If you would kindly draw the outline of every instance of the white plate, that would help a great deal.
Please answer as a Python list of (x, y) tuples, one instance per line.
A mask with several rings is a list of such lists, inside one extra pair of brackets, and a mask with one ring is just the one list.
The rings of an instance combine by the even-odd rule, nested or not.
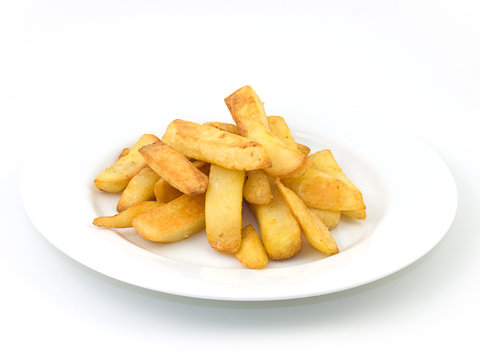
[[(37, 229), (55, 246), (69, 256), (88, 267), (113, 278), (145, 288), (173, 294), (202, 298), (230, 300), (272, 300), (298, 298), (330, 293), (354, 287), (382, 278), (407, 266), (425, 254), (437, 244), (451, 225), (456, 211), (457, 195), (454, 180), (445, 164), (427, 144), (412, 136), (397, 129), (389, 130), (377, 124), (373, 128), (365, 123), (344, 120), (332, 126), (322, 126), (321, 131), (314, 128), (294, 129), (295, 138), (315, 151), (330, 148), (345, 172), (363, 192), (368, 214), (367, 221), (357, 221), (344, 218), (332, 232), (339, 245), (341, 253), (327, 258), (315, 251), (304, 241), (302, 251), (294, 258), (284, 261), (271, 261), (264, 270), (247, 270), (232, 256), (216, 252), (209, 246), (204, 231), (186, 240), (171, 244), (155, 244), (144, 240), (131, 229), (122, 230), (100, 229), (92, 225), (93, 218), (102, 215), (114, 214), (118, 196), (99, 192), (93, 185), (93, 180), (100, 171), (114, 161), (122, 148), (136, 141), (142, 132), (125, 131), (112, 137), (106, 134), (77, 134), (49, 148), (46, 140), (41, 147), (37, 147), (25, 166), (21, 183), (22, 196), (26, 212)], [(245, 211), (245, 222), (255, 222), (251, 214)], [(161, 135), (167, 123), (155, 133)], [(314, 118), (303, 124), (315, 124)]]

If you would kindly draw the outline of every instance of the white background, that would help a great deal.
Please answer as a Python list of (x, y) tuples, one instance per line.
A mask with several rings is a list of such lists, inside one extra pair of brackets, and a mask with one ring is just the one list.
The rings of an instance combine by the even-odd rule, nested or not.
[[(371, 358), (433, 358), (438, 357), (477, 358), (480, 315), (480, 245), (478, 219), (480, 196), (478, 125), (480, 110), (480, 7), (476, 1), (153, 1), (19, 1), (0, 2), (0, 147), (1, 154), (0, 201), (1, 246), (0, 255), (0, 302), (1, 358), (151, 358), (183, 356), (237, 358), (266, 356), (350, 358), (365, 354)], [(61, 254), (33, 228), (22, 209), (18, 186), (23, 161), (36, 149), (29, 145), (39, 140), (54, 141), (55, 136), (74, 137), (77, 129), (91, 128), (92, 136), (115, 136), (115, 127), (130, 128), (137, 134), (162, 115), (170, 120), (180, 117), (199, 122), (209, 113), (212, 121), (223, 120), (222, 99), (232, 91), (247, 83), (254, 86), (273, 112), (291, 115), (318, 111), (345, 116), (369, 113), (392, 124), (406, 126), (429, 142), (449, 166), (457, 182), (459, 198), (457, 217), (441, 243), (416, 263), (385, 279), (354, 289), (325, 296), (289, 301), (246, 303), (213, 301), (184, 298), (140, 289), (99, 275)], [(69, 202), (68, 194), (52, 194)]]

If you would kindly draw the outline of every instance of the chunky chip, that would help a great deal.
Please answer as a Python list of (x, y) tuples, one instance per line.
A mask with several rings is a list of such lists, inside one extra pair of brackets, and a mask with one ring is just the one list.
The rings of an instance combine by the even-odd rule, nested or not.
[[(343, 171), (338, 164), (330, 150), (326, 149), (315, 153), (309, 156), (309, 160), (312, 166), (319, 170), (337, 178), (359, 193), (359, 197), (362, 198), (362, 202), (364, 207), (363, 199), (362, 195), (360, 191), (351, 180), (347, 178)], [(360, 210), (341, 211), (342, 215), (362, 220), (366, 218), (366, 209), (358, 209)]]
[(141, 170), (132, 178), (123, 192), (120, 199), (117, 204), (117, 211), (120, 212), (127, 209), (132, 206), (144, 201), (155, 200), (154, 187), (159, 178), (160, 178), (158, 174), (154, 172), (150, 167), (146, 167)]
[(242, 264), (248, 268), (253, 269), (261, 269), (265, 267), (268, 263), (268, 256), (262, 243), (259, 236), (251, 225), (248, 225), (243, 228), (241, 233), (242, 235), (241, 244), (239, 249), (235, 254), (235, 256)]
[(93, 222), (94, 225), (99, 227), (120, 228), (125, 228), (132, 227), (132, 222), (133, 218), (140, 214), (151, 210), (159, 207), (164, 204), (159, 202), (153, 201), (145, 201), (132, 206), (125, 210), (113, 216), (104, 216), (95, 218)]
[(126, 187), (131, 179), (143, 168), (146, 166), (145, 160), (138, 150), (142, 147), (159, 141), (159, 138), (151, 134), (142, 135), (135, 145), (130, 149), (126, 155), (122, 156), (112, 165), (106, 169), (100, 174), (97, 177), (94, 181), (95, 186), (99, 189), (107, 192), (116, 193), (123, 191)]
[(342, 181), (309, 165), (301, 175), (294, 177), (289, 177), (282, 180), (284, 184), (292, 190), (310, 207), (326, 210), (336, 210), (336, 211), (365, 209), (365, 207), (360, 193), (350, 187)]
[(289, 208), (283, 199), (273, 179), (269, 178), (273, 196), (272, 201), (268, 204), (264, 205), (248, 204), (258, 221), (261, 238), (266, 251), (270, 259), (275, 260), (282, 260), (292, 257), (300, 251), (302, 242), (301, 237), (301, 230), (296, 220), (293, 216)]
[(132, 224), (136, 231), (144, 238), (151, 241), (163, 243), (167, 243), (179, 241), (187, 238), (193, 234), (205, 228), (205, 194), (193, 195), (191, 196), (185, 194), (176, 199), (155, 209), (143, 213), (133, 218)]
[(250, 86), (246, 86), (234, 92), (224, 100), (236, 124), (240, 135), (244, 136), (261, 144), (265, 149), (271, 159), (272, 167), (264, 169), (270, 176), (286, 176), (292, 173), (304, 164), (307, 157), (296, 148), (294, 149), (290, 148), (273, 134), (268, 127), (268, 122), (263, 105), (254, 90)]
[(325, 210), (318, 209), (312, 208), (308, 208), (314, 213), (315, 213), (322, 222), (329, 230), (333, 229), (339, 224), (341, 217), (341, 211)]
[(162, 140), (167, 144), (186, 156), (196, 159), (219, 165), (225, 168), (237, 170), (251, 170), (267, 168), (271, 166), (271, 161), (266, 151), (259, 143), (238, 135), (227, 132), (208, 125), (201, 125), (182, 120), (174, 120), (168, 126)]
[(211, 246), (217, 250), (222, 252), (233, 253), (237, 251), (241, 242), (242, 216), (242, 193), (245, 176), (245, 172), (240, 170), (233, 170), (224, 168), (218, 165), (211, 165), (209, 177), (209, 183), (206, 195), (205, 206), (206, 230), (207, 238)]
[(171, 185), (182, 192), (189, 195), (200, 194), (206, 191), (208, 184), (208, 177), (194, 166), (186, 157), (174, 149), (160, 141), (158, 142), (138, 149), (145, 159), (147, 163), (154, 171)]
[(281, 183), (280, 179), (276, 178), (276, 184), (283, 198), (287, 204), (298, 223), (305, 237), (312, 247), (328, 255), (332, 255), (338, 253), (338, 248), (336, 243), (328, 229), (322, 222), (304, 203), (296, 194)]
[(243, 190), (244, 199), (250, 203), (262, 205), (268, 204), (271, 200), (273, 196), (270, 187), (268, 176), (263, 170), (252, 170), (247, 172), (247, 178)]
[(236, 126), (236, 125), (228, 123), (220, 122), (208, 122), (204, 124), (207, 125), (208, 125), (216, 128), (220, 130), (228, 132), (234, 134), (238, 135), (238, 130)]

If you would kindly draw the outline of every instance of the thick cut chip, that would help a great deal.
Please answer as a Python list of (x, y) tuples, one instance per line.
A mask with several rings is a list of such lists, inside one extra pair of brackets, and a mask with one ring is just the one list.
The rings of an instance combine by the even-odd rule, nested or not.
[(298, 143), (297, 142), (297, 146), (299, 150), (299, 152), (300, 150), (303, 154), (308, 156), (308, 155), (310, 152), (311, 151), (309, 147), (305, 145)]
[(283, 199), (279, 191), (272, 178), (269, 178), (273, 196), (272, 201), (266, 205), (262, 205), (248, 204), (256, 218), (259, 225), (260, 235), (266, 251), (270, 259), (275, 260), (280, 260), (289, 258), (298, 253), (301, 249), (301, 230), (296, 220), (293, 216), (289, 208)]
[(94, 179), (95, 186), (99, 189), (107, 192), (116, 193), (123, 191), (126, 187), (131, 179), (143, 168), (146, 166), (145, 160), (138, 150), (142, 147), (159, 141), (159, 138), (151, 134), (144, 134), (128, 152), (128, 154), (121, 157), (112, 165), (106, 169)]
[(261, 269), (265, 267), (268, 263), (268, 256), (262, 243), (259, 236), (251, 225), (246, 225), (242, 230), (242, 238), (240, 247), (235, 254), (235, 256), (242, 264), (248, 268), (253, 269)]
[(258, 98), (258, 96), (250, 86), (246, 86), (234, 92), (224, 100), (238, 128), (239, 134), (259, 143), (264, 147), (272, 161), (272, 166), (264, 170), (271, 176), (287, 176), (291, 174), (304, 164), (306, 160), (306, 156), (297, 149), (290, 148), (281, 140), (274, 135), (270, 130), (268, 126), (268, 122), (262, 102)]
[[(166, 203), (179, 197), (183, 194), (182, 192), (172, 186), (164, 179), (160, 177), (154, 186), (154, 192), (156, 200), (162, 202)], [(208, 176), (209, 164), (202, 161), (193, 161), (192, 164), (201, 171)]]
[[(315, 153), (309, 156), (309, 160), (312, 166), (328, 174), (337, 178), (342, 181), (350, 187), (358, 192), (362, 198), (362, 195), (360, 191), (351, 180), (347, 178), (343, 171), (338, 164), (331, 151), (327, 149)], [(366, 218), (366, 209), (360, 209), (358, 210), (342, 211), (342, 215), (362, 220)], [(363, 197), (362, 202), (363, 204)]]
[(297, 149), (305, 155), (308, 155), (310, 152), (310, 148), (302, 144), (296, 143), (286, 122), (283, 117), (277, 116), (267, 116), (268, 124), (271, 131), (274, 135), (285, 143), (289, 148), (293, 149)]
[(251, 86), (247, 85), (237, 90), (224, 100), (233, 116), (232, 109), (235, 114), (234, 121), (237, 123), (237, 128), (239, 128), (239, 133), (245, 132), (242, 125), (242, 122), (240, 127), (235, 117), (245, 119), (256, 122), (267, 128), (269, 125), (263, 103), (256, 92), (255, 92)]
[(313, 212), (314, 212), (329, 230), (330, 230), (334, 228), (339, 224), (341, 217), (341, 211), (324, 210), (312, 208), (308, 208)]
[(350, 217), (355, 219), (362, 220), (366, 219), (366, 210), (352, 210), (348, 211), (341, 211), (341, 215), (343, 215), (347, 217)]
[(283, 142), (290, 148), (296, 150), (298, 149), (297, 143), (296, 143), (286, 122), (283, 117), (279, 116), (269, 116), (267, 117), (269, 128), (273, 134)]
[(104, 216), (94, 219), (93, 224), (100, 227), (119, 228), (125, 228), (132, 227), (132, 222), (133, 218), (140, 214), (151, 210), (159, 207), (164, 204), (159, 202), (153, 201), (145, 201), (132, 206), (125, 210), (113, 216)]
[(246, 173), (247, 177), (243, 190), (243, 194), (246, 201), (253, 204), (258, 204), (263, 205), (267, 204), (271, 201), (273, 196), (270, 187), (268, 176), (263, 170), (251, 170)]
[(289, 177), (282, 180), (284, 184), (292, 190), (310, 207), (326, 210), (334, 210), (338, 211), (349, 210), (357, 210), (365, 208), (360, 192), (351, 188), (341, 180), (317, 169), (309, 165), (301, 175), (294, 177)]
[(157, 182), (154, 187), (154, 192), (156, 200), (158, 201), (167, 203), (181, 196), (183, 193), (169, 184), (169, 183), (162, 178), (160, 178)]
[(287, 204), (298, 223), (305, 237), (312, 247), (328, 255), (332, 255), (338, 253), (338, 248), (336, 243), (328, 229), (316, 214), (314, 214), (296, 194), (281, 183), (280, 179), (276, 178), (276, 184), (283, 198)]
[(206, 191), (208, 184), (208, 177), (194, 166), (185, 156), (169, 146), (160, 141), (156, 143), (143, 147), (139, 151), (144, 157), (148, 165), (159, 175), (171, 185), (182, 192), (189, 195), (200, 194)]
[(192, 158), (221, 166), (229, 169), (242, 170), (251, 170), (267, 168), (271, 166), (271, 161), (266, 151), (259, 143), (238, 135), (227, 132), (208, 125), (202, 125), (178, 119), (171, 122), (168, 126), (163, 138), (164, 142), (186, 156)]
[(236, 125), (228, 123), (220, 122), (208, 122), (204, 124), (207, 125), (212, 126), (220, 130), (228, 132), (233, 134), (237, 134), (238, 136), (238, 130), (236, 126)]
[(144, 238), (151, 241), (164, 243), (168, 243), (182, 240), (205, 228), (205, 194), (189, 196), (184, 194), (178, 198), (153, 210), (143, 213), (137, 216), (132, 220), (132, 224), (136, 231)]
[(223, 252), (232, 253), (237, 251), (241, 242), (243, 188), (245, 177), (245, 172), (240, 170), (233, 170), (224, 168), (218, 165), (211, 164), (209, 178), (209, 183), (206, 195), (205, 206), (206, 230), (207, 237), (210, 244), (215, 249)]
[(120, 154), (119, 153), (118, 159), (119, 159), (124, 156), (128, 155), (128, 154), (130, 150), (130, 149), (131, 148), (127, 147), (123, 149), (122, 150)]
[(119, 201), (117, 204), (117, 211), (121, 212), (126, 209), (141, 202), (155, 199), (154, 186), (160, 177), (150, 167), (146, 167), (141, 170), (132, 178), (123, 192)]

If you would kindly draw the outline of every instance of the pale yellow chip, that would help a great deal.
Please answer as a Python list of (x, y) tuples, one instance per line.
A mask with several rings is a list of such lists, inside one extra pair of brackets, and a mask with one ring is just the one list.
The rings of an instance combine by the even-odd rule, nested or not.
[[(317, 169), (337, 178), (345, 183), (350, 187), (354, 189), (359, 192), (364, 206), (362, 195), (360, 191), (350, 179), (348, 179), (341, 168), (330, 150), (326, 149), (315, 153), (310, 155), (309, 158), (311, 165)], [(362, 220), (366, 218), (366, 209), (357, 209), (359, 210), (342, 211), (342, 215)]]
[(261, 269), (265, 267), (268, 263), (268, 256), (262, 243), (259, 236), (251, 225), (247, 225), (241, 230), (242, 238), (240, 247), (235, 254), (235, 256), (242, 264), (248, 268), (253, 269)]
[(342, 181), (336, 178), (309, 165), (301, 175), (282, 179), (283, 183), (292, 190), (310, 207), (326, 210), (334, 210), (338, 211), (349, 210), (357, 210), (365, 208), (362, 197), (360, 192), (350, 187)]
[(185, 194), (171, 201), (158, 208), (145, 212), (133, 218), (132, 224), (136, 231), (144, 238), (151, 241), (165, 243), (180, 241), (205, 228), (205, 195), (203, 194), (190, 196)]
[(305, 237), (312, 247), (328, 255), (332, 255), (338, 253), (338, 248), (336, 243), (328, 229), (316, 214), (312, 212), (296, 194), (281, 183), (280, 179), (276, 178), (276, 184), (283, 198), (287, 204), (298, 223)]
[(298, 148), (290, 148), (281, 140), (274, 135), (270, 130), (268, 126), (268, 120), (262, 103), (253, 89), (249, 85), (239, 89), (226, 98), (225, 102), (236, 124), (240, 135), (244, 136), (261, 144), (265, 149), (271, 159), (272, 167), (264, 169), (270, 176), (286, 176), (294, 172), (306, 161), (306, 156), (299, 151)]
[(132, 222), (133, 218), (140, 214), (151, 210), (159, 207), (164, 204), (159, 202), (153, 201), (146, 201), (137, 204), (113, 216), (106, 216), (98, 217), (94, 219), (93, 224), (99, 227), (120, 228), (125, 228), (132, 227)]
[(205, 193), (208, 185), (208, 177), (193, 165), (185, 156), (163, 142), (159, 142), (143, 147), (139, 151), (143, 156), (148, 164), (154, 171), (171, 185), (185, 194), (192, 195)]
[(117, 211), (120, 212), (127, 209), (132, 206), (144, 201), (155, 200), (154, 187), (160, 177), (150, 167), (146, 167), (141, 170), (132, 178), (123, 192), (120, 199), (117, 204)]
[(267, 168), (271, 166), (271, 160), (266, 151), (259, 143), (238, 135), (225, 131), (219, 129), (209, 125), (202, 125), (178, 119), (170, 122), (162, 139), (167, 144), (186, 156), (195, 159), (219, 165), (225, 168), (237, 170), (251, 170)]
[(209, 179), (209, 183), (206, 195), (205, 206), (206, 230), (207, 237), (211, 246), (217, 250), (222, 252), (233, 253), (237, 251), (241, 243), (243, 187), (245, 176), (245, 171), (228, 169), (212, 164), (210, 168)]
[(247, 179), (243, 189), (243, 193), (245, 200), (249, 202), (249, 203), (263, 205), (267, 204), (271, 201), (273, 196), (271, 190), (269, 181), (268, 176), (263, 170), (252, 170), (247, 172)]
[(127, 154), (121, 157), (112, 165), (106, 169), (100, 174), (97, 177), (94, 181), (95, 186), (99, 189), (107, 192), (116, 193), (123, 191), (126, 187), (131, 179), (143, 168), (146, 166), (145, 160), (138, 150), (142, 147), (149, 144), (159, 141), (159, 138), (151, 134), (142, 135), (135, 145), (129, 150)]
[(313, 208), (309, 208), (312, 212), (316, 214), (318, 217), (324, 224), (329, 230), (333, 229), (339, 224), (341, 217), (341, 211), (325, 210), (317, 209)]
[(236, 126), (236, 125), (228, 123), (220, 122), (208, 122), (204, 124), (207, 125), (208, 125), (216, 128), (220, 130), (228, 132), (234, 134), (238, 135), (238, 130)]
[(273, 260), (282, 260), (292, 257), (300, 251), (302, 242), (301, 237), (301, 230), (296, 220), (293, 216), (289, 208), (283, 199), (279, 191), (272, 178), (269, 178), (273, 196), (272, 201), (268, 204), (264, 205), (248, 204), (256, 218), (259, 225), (261, 239), (269, 258)]

